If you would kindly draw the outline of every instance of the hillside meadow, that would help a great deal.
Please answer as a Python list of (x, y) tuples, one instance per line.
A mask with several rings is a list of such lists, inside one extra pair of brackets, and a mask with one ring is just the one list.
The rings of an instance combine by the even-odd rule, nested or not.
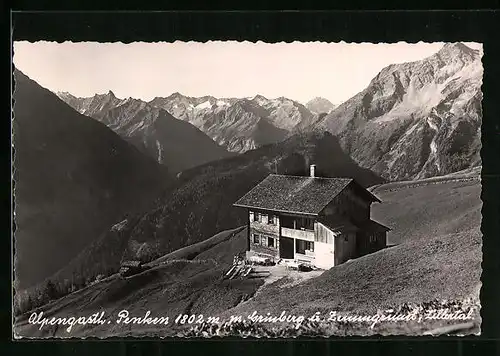
[[(437, 184), (416, 186), (412, 185), (393, 190), (380, 185), (375, 192), (384, 202), (373, 208), (373, 218), (392, 227), (391, 239), (399, 244), (345, 263), (299, 284), (290, 284), (286, 277), (264, 286), (262, 278), (235, 280), (223, 280), (222, 275), (231, 265), (233, 256), (245, 250), (246, 231), (243, 227), (218, 234), (212, 238), (166, 255), (151, 263), (152, 269), (125, 280), (114, 276), (62, 298), (41, 309), (49, 316), (86, 315), (105, 309), (107, 315), (114, 316), (122, 309), (127, 309), (131, 315), (143, 316), (149, 309), (153, 315), (167, 315), (175, 318), (179, 313), (200, 314), (207, 316), (220, 316), (223, 321), (231, 315), (247, 315), (253, 312), (278, 314), (285, 310), (294, 314), (310, 315), (317, 311), (327, 313), (331, 311), (374, 313), (381, 309), (411, 303), (421, 304), (437, 300), (459, 300), (470, 298), (477, 301), (480, 285), (481, 266), (480, 199), (480, 181), (450, 181)], [(17, 335), (70, 337), (99, 335), (101, 337), (114, 335), (165, 336), (186, 332), (189, 327), (177, 325), (162, 326), (102, 325), (76, 329), (69, 335), (61, 328), (55, 331), (49, 327), (39, 332), (35, 326), (27, 324), (27, 314), (16, 322)], [(397, 328), (390, 333), (398, 333)]]

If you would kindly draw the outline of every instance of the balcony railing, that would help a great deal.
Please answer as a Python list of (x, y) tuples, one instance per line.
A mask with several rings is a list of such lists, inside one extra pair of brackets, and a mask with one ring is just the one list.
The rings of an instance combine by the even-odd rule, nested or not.
[(310, 230), (300, 230), (289, 228), (282, 227), (281, 231), (281, 235), (285, 237), (287, 237), (305, 240), (310, 241), (314, 241), (314, 231)]

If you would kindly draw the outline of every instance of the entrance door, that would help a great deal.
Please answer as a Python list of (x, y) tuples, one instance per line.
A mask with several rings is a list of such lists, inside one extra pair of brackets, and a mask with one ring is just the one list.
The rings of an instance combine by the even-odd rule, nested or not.
[(294, 242), (292, 238), (285, 237), (281, 236), (280, 238), (279, 251), (279, 257), (285, 259), (293, 259), (294, 257)]

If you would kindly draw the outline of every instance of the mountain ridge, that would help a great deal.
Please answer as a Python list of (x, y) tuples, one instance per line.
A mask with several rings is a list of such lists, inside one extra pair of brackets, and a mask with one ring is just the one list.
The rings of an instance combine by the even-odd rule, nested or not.
[[(297, 124), (304, 120), (311, 120), (314, 115), (303, 105), (296, 101), (283, 97), (268, 99), (258, 93), (255, 97), (235, 98), (217, 98), (213, 96), (191, 97), (177, 92), (165, 97), (158, 96), (147, 102), (140, 100), (154, 108), (165, 110), (175, 118), (189, 123), (196, 127), (207, 135), (218, 144), (230, 152), (241, 153), (267, 144), (279, 142), (287, 138)], [(109, 105), (117, 106), (123, 104), (115, 97), (108, 94), (96, 94), (92, 97), (84, 98), (78, 98), (66, 92), (58, 92), (59, 97), (72, 106), (78, 111), (87, 115), (101, 120), (103, 116), (100, 112), (108, 110)], [(92, 104), (98, 101), (98, 105)]]
[(97, 238), (105, 229), (128, 213), (133, 213), (149, 207), (159, 193), (167, 189), (174, 181), (167, 167), (158, 165), (154, 160), (144, 155), (100, 122), (80, 114), (52, 93), (16, 69), (14, 73), (13, 111), (14, 181), (15, 224), (16, 284), (22, 288), (40, 282), (70, 261), (76, 254)]
[[(260, 94), (245, 98), (216, 98), (209, 95), (197, 98), (174, 93), (167, 97), (157, 97), (149, 102), (152, 106), (164, 109), (177, 119), (188, 122), (202, 131), (213, 140), (230, 152), (241, 153), (269, 144), (280, 142), (297, 133), (326, 130), (339, 137), (343, 149), (362, 166), (370, 169), (390, 180), (418, 179), (455, 172), (480, 164), (480, 129), (482, 117), (481, 100), (482, 67), (481, 60), (482, 52), (472, 49), (461, 43), (447, 43), (438, 52), (421, 60), (384, 66), (367, 87), (337, 107), (318, 96), (305, 105), (283, 97), (269, 99)], [(313, 108), (315, 102), (326, 104), (324, 109)], [(114, 98), (104, 99), (101, 94), (102, 105), (106, 106)]]
[(310, 110), (312, 113), (317, 114), (329, 113), (332, 110), (337, 106), (330, 102), (329, 100), (322, 97), (315, 97), (309, 101), (305, 104), (306, 108)]
[[(369, 86), (312, 124), (312, 130), (327, 130), (340, 138), (343, 148), (362, 166), (373, 170), (390, 180), (417, 179), (446, 174), (480, 164), (480, 129), (482, 116), (481, 103), (482, 96), (481, 89), (483, 71), (480, 52), (469, 48), (462, 44), (447, 44), (438, 52), (422, 60), (390, 65), (382, 69), (370, 82)], [(406, 149), (412, 147), (411, 151)]]
[(164, 109), (152, 106), (146, 102), (136, 98), (118, 99), (111, 90), (104, 94), (96, 94), (92, 97), (86, 98), (77, 98), (68, 93), (58, 93), (59, 97), (79, 112), (102, 122), (123, 138), (135, 145), (138, 149), (154, 158), (158, 162), (166, 165), (175, 173), (208, 162), (228, 157), (232, 155), (191, 124), (176, 119)]

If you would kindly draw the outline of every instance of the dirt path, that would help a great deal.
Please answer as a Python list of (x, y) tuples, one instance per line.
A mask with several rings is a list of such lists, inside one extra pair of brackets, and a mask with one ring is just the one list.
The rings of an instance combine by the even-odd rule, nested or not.
[[(415, 188), (429, 185), (449, 183), (465, 182), (474, 181), (479, 181), (482, 179), (479, 177), (468, 177), (466, 178), (444, 179), (437, 180), (423, 181), (413, 183), (407, 182), (409, 183), (402, 183), (400, 182), (394, 183), (389, 183), (372, 187), (370, 189), (371, 192), (381, 191), (386, 192), (390, 192), (399, 191), (405, 189)], [(391, 184), (395, 186), (391, 188)]]
[(245, 304), (252, 300), (262, 292), (269, 285), (279, 281), (285, 278), (289, 281), (280, 286), (281, 288), (285, 288), (297, 285), (302, 283), (307, 280), (320, 276), (325, 270), (315, 270), (307, 272), (302, 272), (294, 270), (287, 269), (285, 265), (277, 265), (275, 266), (253, 266), (254, 272), (270, 272), (269, 276), (263, 278), (264, 282), (250, 298), (238, 304), (237, 307)]

